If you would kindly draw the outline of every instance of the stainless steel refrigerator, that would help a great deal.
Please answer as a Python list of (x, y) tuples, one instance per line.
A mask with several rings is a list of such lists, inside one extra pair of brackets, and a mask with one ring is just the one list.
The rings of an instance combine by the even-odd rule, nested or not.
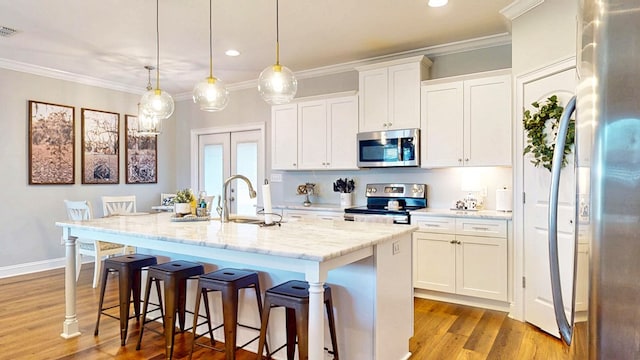
[[(575, 109), (576, 129), (576, 177), (577, 181), (576, 210), (576, 234), (587, 234), (590, 238), (588, 331), (575, 331), (572, 311), (567, 314), (560, 293), (559, 263), (556, 238), (557, 194), (561, 152), (556, 152), (552, 173), (549, 213), (549, 248), (552, 284), (555, 312), (562, 339), (572, 347), (578, 343), (587, 344), (588, 354), (581, 354), (578, 358), (601, 359), (640, 359), (640, 0), (580, 0), (578, 66), (579, 84), (576, 97), (565, 108), (557, 139), (563, 140), (571, 112)], [(562, 149), (564, 144), (560, 143), (555, 147)]]

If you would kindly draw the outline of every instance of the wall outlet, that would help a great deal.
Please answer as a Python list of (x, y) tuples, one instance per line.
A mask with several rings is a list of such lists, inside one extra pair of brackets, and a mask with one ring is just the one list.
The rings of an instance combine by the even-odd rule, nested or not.
[(278, 173), (272, 173), (270, 176), (270, 182), (282, 182), (282, 174)]
[(392, 243), (392, 254), (394, 255), (399, 253), (400, 251), (400, 245), (398, 241)]

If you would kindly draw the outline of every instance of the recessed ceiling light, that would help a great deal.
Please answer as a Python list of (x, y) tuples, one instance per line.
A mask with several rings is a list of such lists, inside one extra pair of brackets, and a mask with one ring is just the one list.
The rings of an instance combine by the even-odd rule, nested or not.
[(448, 0), (429, 0), (428, 5), (431, 7), (440, 7), (446, 5), (448, 2)]
[(228, 56), (235, 57), (240, 55), (240, 52), (238, 50), (232, 49), (230, 49), (225, 52), (225, 54)]

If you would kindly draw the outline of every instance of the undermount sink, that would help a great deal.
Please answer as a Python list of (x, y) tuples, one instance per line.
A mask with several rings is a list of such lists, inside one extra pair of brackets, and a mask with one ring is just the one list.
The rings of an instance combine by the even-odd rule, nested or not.
[(241, 223), (248, 224), (259, 224), (263, 222), (263, 220), (259, 218), (250, 216), (246, 217), (231, 215), (229, 219), (229, 222)]
[(252, 224), (258, 224), (262, 223), (262, 220), (253, 218), (231, 218), (230, 217), (229, 222), (241, 223)]

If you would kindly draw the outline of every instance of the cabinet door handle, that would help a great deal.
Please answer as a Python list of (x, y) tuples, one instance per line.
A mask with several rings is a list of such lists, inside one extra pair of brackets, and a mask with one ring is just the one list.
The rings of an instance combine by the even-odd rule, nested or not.
[(465, 162), (468, 162), (469, 160), (469, 158), (465, 158)]
[(474, 227), (476, 226), (472, 227), (473, 230), (487, 231), (491, 230), (487, 227)]
[(461, 243), (461, 241), (456, 241), (456, 244), (460, 245)]
[(296, 166), (296, 163), (294, 163), (291, 165)]
[(440, 225), (438, 224), (422, 224), (423, 226), (430, 227), (440, 227)]
[(456, 244), (456, 240), (451, 240), (450, 243), (452, 244)]
[(459, 158), (458, 161), (460, 164), (462, 162), (462, 158)]

